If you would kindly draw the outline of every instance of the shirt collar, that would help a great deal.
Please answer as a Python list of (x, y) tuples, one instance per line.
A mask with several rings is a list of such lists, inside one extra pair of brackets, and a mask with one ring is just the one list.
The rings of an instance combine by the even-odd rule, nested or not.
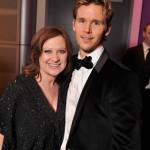
[(149, 48), (150, 48), (145, 42), (143, 42), (143, 46), (144, 52), (146, 52), (147, 53)]
[[(104, 50), (104, 47), (100, 45), (101, 46), (99, 46), (92, 52), (87, 55), (87, 56), (91, 56), (92, 58), (92, 62), (94, 66), (95, 66), (98, 60), (102, 54)], [(80, 54), (78, 51), (78, 58), (81, 59)]]

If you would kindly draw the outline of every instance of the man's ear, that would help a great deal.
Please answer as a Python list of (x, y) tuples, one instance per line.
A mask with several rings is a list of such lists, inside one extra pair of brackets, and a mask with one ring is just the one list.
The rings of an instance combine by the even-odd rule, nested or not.
[(112, 28), (113, 27), (109, 26), (106, 31), (105, 36), (106, 38), (110, 33)]
[(142, 34), (143, 38), (145, 38), (145, 32), (144, 30)]
[(75, 19), (73, 19), (72, 22), (72, 28), (74, 32), (75, 30)]

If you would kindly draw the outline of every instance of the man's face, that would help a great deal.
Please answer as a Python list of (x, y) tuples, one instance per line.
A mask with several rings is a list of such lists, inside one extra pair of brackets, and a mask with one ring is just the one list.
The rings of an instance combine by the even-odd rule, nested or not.
[(144, 41), (150, 48), (150, 25), (148, 25), (145, 32), (143, 32), (143, 35)]
[[(75, 33), (76, 39), (79, 46), (80, 52), (83, 57), (87, 54), (91, 52), (100, 45), (102, 44), (102, 41), (106, 33), (107, 29), (106, 20), (105, 11), (102, 6), (93, 4), (91, 4), (86, 6), (84, 5), (83, 5), (78, 8), (77, 13), (76, 19), (73, 20), (73, 30)], [(107, 33), (108, 35), (108, 32)]]

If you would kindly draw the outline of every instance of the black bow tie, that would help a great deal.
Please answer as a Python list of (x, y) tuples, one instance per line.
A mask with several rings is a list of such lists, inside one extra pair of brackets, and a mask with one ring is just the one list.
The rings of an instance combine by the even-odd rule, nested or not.
[(93, 67), (93, 63), (91, 62), (92, 58), (93, 57), (89, 56), (87, 58), (87, 56), (83, 59), (79, 59), (76, 57), (74, 61), (74, 68), (78, 70), (82, 67), (84, 67), (88, 69), (91, 69)]

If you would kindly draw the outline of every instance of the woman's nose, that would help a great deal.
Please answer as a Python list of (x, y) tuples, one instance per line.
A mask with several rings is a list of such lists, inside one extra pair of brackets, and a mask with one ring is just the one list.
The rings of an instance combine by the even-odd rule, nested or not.
[(53, 54), (51, 59), (55, 62), (59, 61), (59, 55), (56, 53)]

